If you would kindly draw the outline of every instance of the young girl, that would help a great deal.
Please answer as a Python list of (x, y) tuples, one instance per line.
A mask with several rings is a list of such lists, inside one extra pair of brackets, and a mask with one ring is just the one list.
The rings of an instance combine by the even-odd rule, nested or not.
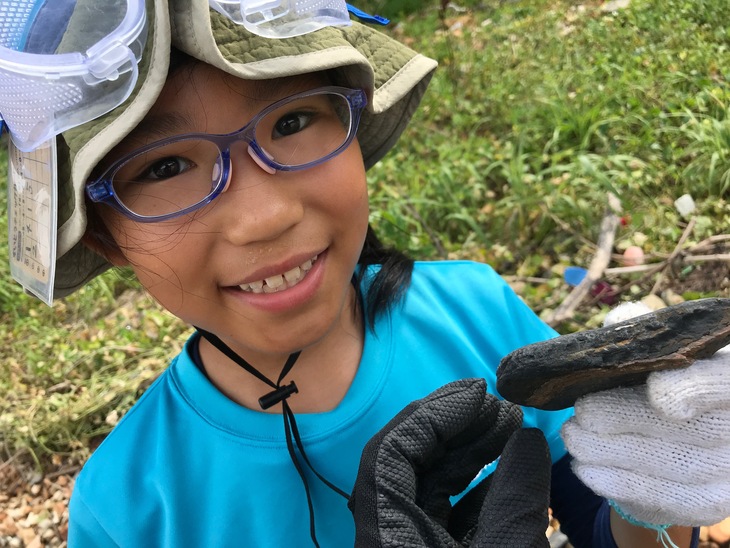
[[(523, 345), (555, 336), (488, 266), (465, 262), (413, 263), (398, 252), (384, 248), (369, 227), (366, 171), (392, 147), (413, 114), (436, 64), (364, 25), (331, 26), (290, 38), (258, 37), (199, 0), (148, 1), (149, 33), (140, 65), (140, 76), (131, 98), (108, 114), (67, 131), (58, 137), (60, 201), (56, 297), (72, 292), (110, 265), (130, 265), (146, 290), (169, 311), (196, 328), (184, 349), (96, 451), (77, 478), (70, 510), (69, 546), (352, 546), (356, 526), (347, 505), (364, 445), (403, 407), (456, 379), (481, 376), (494, 393), (496, 368), (502, 356)], [(656, 531), (628, 523), (574, 476), (558, 431), (573, 411), (551, 412), (524, 409), (524, 424), (542, 429), (554, 460), (551, 506), (575, 546), (648, 546), (656, 542)], [(690, 546), (690, 529), (669, 529), (673, 543)], [(650, 454), (658, 470), (667, 466), (661, 455)]]

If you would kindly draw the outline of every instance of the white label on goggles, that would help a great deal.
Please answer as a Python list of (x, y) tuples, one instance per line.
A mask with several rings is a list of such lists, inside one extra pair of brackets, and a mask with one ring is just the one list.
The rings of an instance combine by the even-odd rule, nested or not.
[(31, 152), (23, 152), (9, 139), (8, 215), (9, 231), (10, 264), (12, 277), (28, 290), (50, 306), (52, 304), (56, 261), (57, 219), (56, 144), (54, 137)]

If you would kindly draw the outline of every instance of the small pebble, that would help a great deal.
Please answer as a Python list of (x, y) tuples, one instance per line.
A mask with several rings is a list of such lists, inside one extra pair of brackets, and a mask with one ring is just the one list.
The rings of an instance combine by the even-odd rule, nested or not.
[(644, 253), (641, 247), (637, 246), (630, 246), (624, 251), (622, 261), (625, 266), (637, 266), (645, 263), (645, 259)]

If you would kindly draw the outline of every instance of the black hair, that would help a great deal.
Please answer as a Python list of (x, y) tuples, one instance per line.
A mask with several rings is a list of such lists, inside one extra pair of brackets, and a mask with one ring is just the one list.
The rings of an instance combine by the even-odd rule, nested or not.
[[(359, 268), (354, 278), (354, 284), (365, 305), (365, 320), (368, 327), (373, 330), (377, 318), (380, 314), (385, 313), (402, 299), (410, 283), (414, 263), (413, 260), (397, 249), (386, 246), (380, 241), (372, 227), (369, 224), (364, 245), (358, 262)], [(369, 265), (380, 265), (380, 268), (373, 277), (364, 294), (359, 293)]]
[(191, 66), (201, 61), (174, 47), (171, 47), (168, 74), (168, 78), (178, 71), (177, 70), (184, 66)]

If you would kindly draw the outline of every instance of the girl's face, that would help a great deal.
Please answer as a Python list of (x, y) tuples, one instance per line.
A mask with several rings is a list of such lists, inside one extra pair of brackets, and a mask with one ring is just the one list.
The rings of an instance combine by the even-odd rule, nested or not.
[[(130, 264), (147, 291), (166, 308), (186, 322), (216, 334), (241, 355), (253, 363), (315, 346), (332, 334), (354, 325), (354, 293), (350, 281), (365, 238), (368, 221), (368, 202), (364, 165), (356, 140), (344, 152), (322, 164), (300, 171), (270, 174), (256, 164), (243, 145), (231, 147), (232, 174), (226, 190), (210, 204), (189, 215), (158, 223), (138, 223), (105, 206), (99, 212), (121, 251), (107, 253), (115, 264)], [(149, 142), (182, 133), (199, 132), (222, 134), (238, 130), (266, 106), (287, 96), (327, 84), (318, 75), (254, 82), (236, 79), (208, 65), (196, 64), (177, 71), (168, 81), (159, 99), (141, 125), (106, 158), (111, 162)]]

